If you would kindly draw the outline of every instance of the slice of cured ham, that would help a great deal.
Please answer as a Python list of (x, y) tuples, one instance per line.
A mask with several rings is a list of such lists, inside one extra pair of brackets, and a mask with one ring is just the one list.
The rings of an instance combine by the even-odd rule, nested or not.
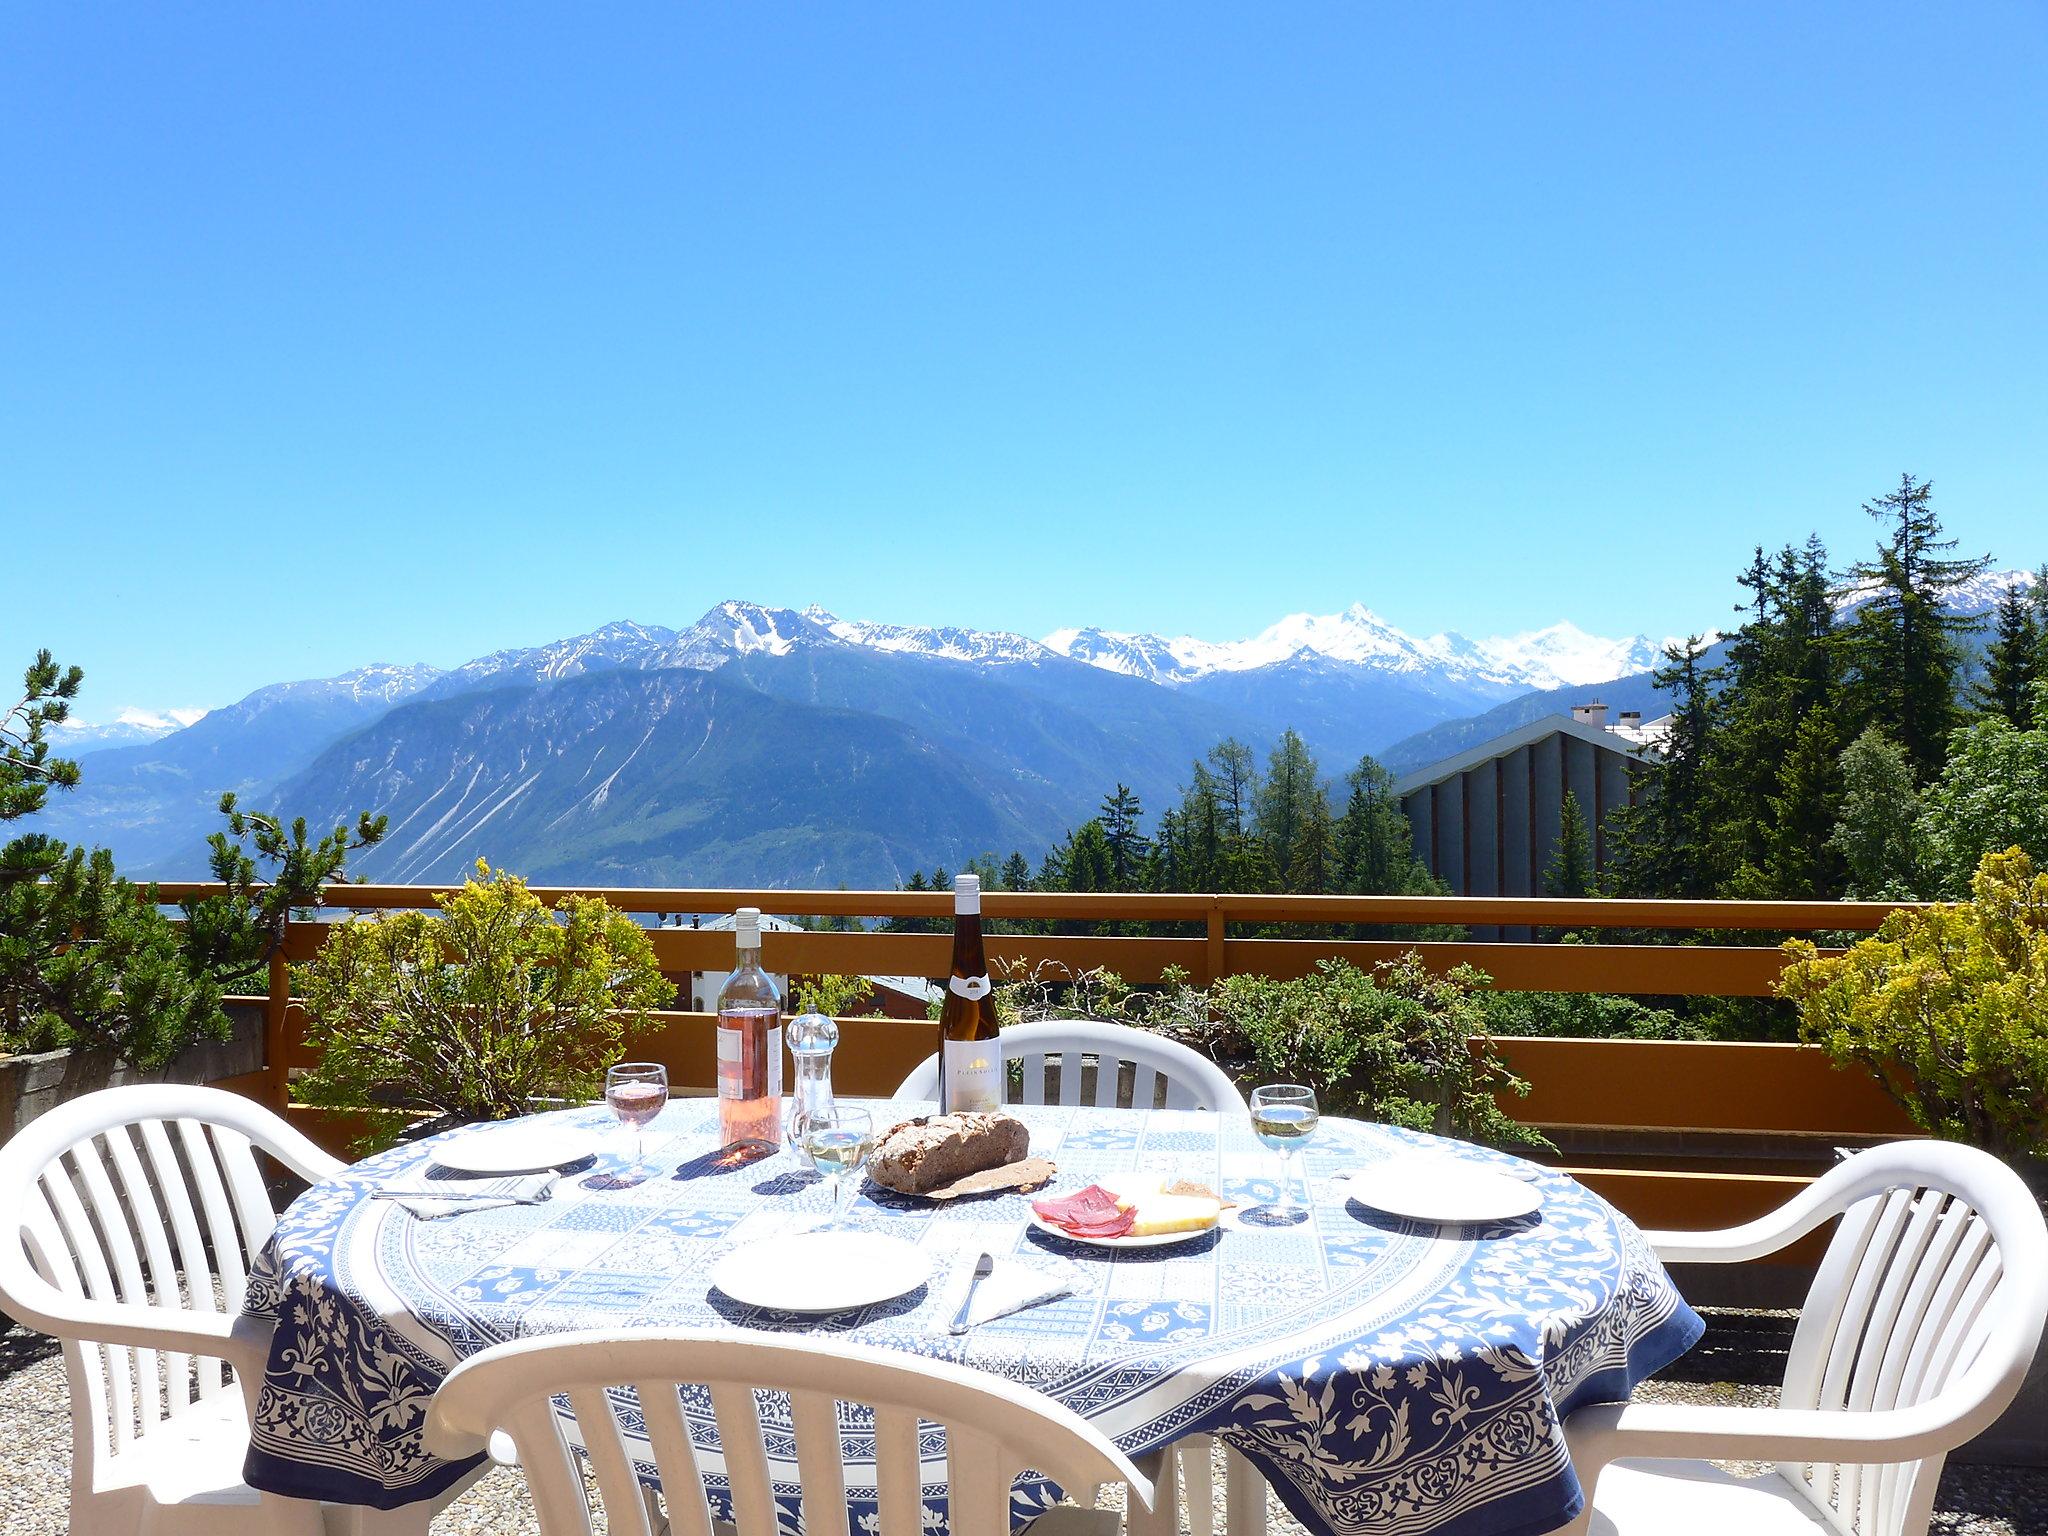
[(1128, 1233), (1136, 1219), (1135, 1212), (1122, 1207), (1114, 1194), (1095, 1184), (1072, 1195), (1035, 1201), (1032, 1208), (1044, 1220), (1075, 1236), (1096, 1237), (1115, 1237)]

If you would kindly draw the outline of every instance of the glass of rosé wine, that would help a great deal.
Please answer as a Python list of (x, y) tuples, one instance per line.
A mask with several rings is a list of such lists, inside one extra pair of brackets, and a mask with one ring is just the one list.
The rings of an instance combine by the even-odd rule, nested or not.
[(604, 1096), (615, 1118), (632, 1133), (632, 1151), (629, 1168), (636, 1171), (641, 1167), (644, 1148), (644, 1128), (655, 1119), (668, 1101), (669, 1087), (666, 1068), (658, 1063), (628, 1062), (612, 1066), (607, 1073)]

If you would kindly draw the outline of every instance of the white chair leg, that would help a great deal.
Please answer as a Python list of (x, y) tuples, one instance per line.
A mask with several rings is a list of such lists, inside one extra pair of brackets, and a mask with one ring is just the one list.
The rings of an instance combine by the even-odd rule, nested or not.
[(1214, 1441), (1209, 1436), (1196, 1436), (1181, 1442), (1174, 1448), (1180, 1463), (1180, 1475), (1187, 1513), (1189, 1536), (1215, 1536), (1214, 1470), (1213, 1465)]
[(1238, 1452), (1225, 1446), (1225, 1468), (1226, 1536), (1262, 1536), (1266, 1529), (1266, 1480), (1249, 1461)]
[(1176, 1448), (1170, 1447), (1133, 1460), (1154, 1486), (1154, 1508), (1148, 1513), (1132, 1501), (1127, 1504), (1125, 1522), (1126, 1536), (1178, 1536), (1177, 1457)]

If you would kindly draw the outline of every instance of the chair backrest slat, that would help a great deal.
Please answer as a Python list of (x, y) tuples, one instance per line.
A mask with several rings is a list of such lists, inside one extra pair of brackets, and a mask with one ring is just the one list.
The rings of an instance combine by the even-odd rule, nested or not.
[[(114, 1299), (138, 1306), (150, 1306), (151, 1298), (128, 1213), (113, 1186), (97, 1143), (87, 1138), (72, 1148), (71, 1155), (76, 1178), (82, 1188), (114, 1279)], [(134, 1433), (145, 1436), (163, 1417), (157, 1350), (144, 1347), (127, 1350), (133, 1399)]]
[[(71, 1171), (59, 1160), (45, 1172), (40, 1182), (75, 1267), (86, 1298), (103, 1302), (117, 1300), (113, 1278), (100, 1240), (73, 1184)], [(104, 1373), (108, 1422), (93, 1426), (94, 1434), (118, 1452), (132, 1443), (135, 1408), (132, 1351), (120, 1345), (99, 1345), (99, 1364)]]
[(922, 1481), (919, 1455), (920, 1421), (914, 1412), (900, 1408), (887, 1407), (876, 1410), (876, 1452), (879, 1536), (923, 1536)]
[(241, 1239), (245, 1268), (252, 1268), (275, 1228), (275, 1214), (249, 1138), (229, 1127), (216, 1125), (207, 1127), (220, 1165), (224, 1172)]
[(703, 1485), (701, 1467), (683, 1415), (677, 1386), (673, 1383), (643, 1381), (634, 1383), (661, 1482), (664, 1507), (673, 1536), (715, 1536), (711, 1512)]
[[(145, 1173), (127, 1126), (109, 1127), (103, 1137), (136, 1231), (142, 1243), (154, 1305), (184, 1306), (178, 1271), (170, 1251), (166, 1222), (158, 1204), (152, 1180)], [(167, 1352), (161, 1355), (166, 1411), (174, 1414), (189, 1406), (191, 1395), (191, 1355), (180, 1352)]]
[(181, 1117), (175, 1124), (191, 1178), (199, 1197), (206, 1239), (214, 1258), (215, 1274), (227, 1311), (239, 1311), (245, 1294), (247, 1277), (242, 1241), (234, 1223), (230, 1202), (205, 1127), (195, 1120)]
[[(187, 1307), (194, 1311), (219, 1312), (222, 1302), (217, 1295), (213, 1260), (201, 1235), (185, 1166), (181, 1163), (162, 1120), (152, 1119), (140, 1123), (143, 1147), (168, 1216), (183, 1279)], [(218, 1360), (199, 1356), (193, 1363), (199, 1397), (204, 1401), (218, 1395), (227, 1385), (225, 1364)]]
[(621, 1438), (615, 1410), (607, 1390), (593, 1386), (572, 1387), (567, 1393), (587, 1460), (594, 1473), (610, 1536), (654, 1536), (649, 1524), (639, 1481)]
[(987, 1433), (956, 1424), (948, 1424), (946, 1438), (949, 1524), (966, 1531), (995, 1532), (1004, 1530), (1009, 1523), (1010, 1485), (1016, 1468), (1006, 1467), (998, 1441)]
[(1043, 1053), (1026, 1053), (1019, 1059), (1020, 1069), (1019, 1102), (1029, 1105), (1041, 1105), (1047, 1102), (1047, 1059)]
[(772, 1484), (758, 1410), (751, 1388), (726, 1383), (710, 1383), (710, 1389), (731, 1496), (733, 1521), (741, 1536), (776, 1536), (777, 1523)]
[(791, 1418), (796, 1443), (804, 1536), (847, 1536), (847, 1505), (837, 1400), (828, 1394), (813, 1390), (790, 1393)]

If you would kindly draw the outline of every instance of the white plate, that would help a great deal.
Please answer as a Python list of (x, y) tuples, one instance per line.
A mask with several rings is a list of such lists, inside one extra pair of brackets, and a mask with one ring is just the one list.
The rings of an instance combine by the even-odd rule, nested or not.
[(1541, 1208), (1541, 1192), (1527, 1182), (1456, 1160), (1427, 1156), (1394, 1158), (1349, 1175), (1340, 1185), (1347, 1199), (1375, 1210), (1422, 1222), (1441, 1224), (1469, 1224), (1509, 1220), (1533, 1214)]
[(929, 1259), (920, 1249), (899, 1238), (859, 1231), (828, 1231), (779, 1236), (745, 1244), (726, 1253), (711, 1270), (712, 1285), (729, 1297), (746, 1305), (798, 1313), (827, 1313), (854, 1309), (896, 1299), (927, 1283), (930, 1272)]
[(434, 1146), (433, 1164), (464, 1173), (502, 1175), (543, 1171), (576, 1162), (595, 1154), (600, 1148), (599, 1136), (589, 1129), (566, 1125), (514, 1123), (464, 1132)]
[(1041, 1217), (1035, 1211), (1030, 1213), (1030, 1221), (1040, 1231), (1057, 1238), (1084, 1246), (1108, 1249), (1141, 1249), (1167, 1246), (1206, 1236), (1219, 1229), (1215, 1226), (1163, 1233), (1114, 1237), (1095, 1237), (1075, 1235)]

